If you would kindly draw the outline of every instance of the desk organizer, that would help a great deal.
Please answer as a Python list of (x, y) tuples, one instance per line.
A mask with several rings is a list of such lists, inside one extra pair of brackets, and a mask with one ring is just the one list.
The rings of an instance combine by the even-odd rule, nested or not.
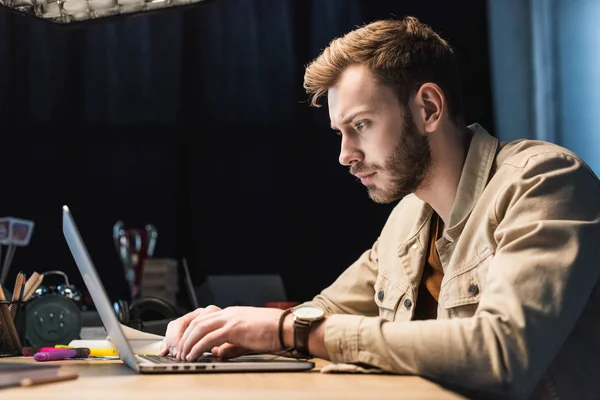
[(22, 349), (25, 345), (26, 341), (26, 303), (18, 301), (0, 301), (0, 357), (22, 356)]

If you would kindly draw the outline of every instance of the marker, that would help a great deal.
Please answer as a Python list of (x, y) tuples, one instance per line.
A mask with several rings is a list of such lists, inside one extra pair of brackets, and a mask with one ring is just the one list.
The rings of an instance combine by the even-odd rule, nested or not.
[(62, 350), (62, 349), (54, 347), (41, 347), (38, 352), (51, 352), (55, 351)]
[(57, 347), (43, 347), (39, 348), (35, 347), (23, 347), (22, 352), (23, 356), (28, 357), (33, 357), (36, 353), (45, 352), (43, 353), (50, 352), (51, 352), (63, 350), (67, 348), (72, 349), (77, 349), (74, 347), (65, 347), (61, 348)]
[(23, 347), (22, 352), (23, 356), (28, 357), (33, 357), (36, 353), (43, 352), (49, 352), (53, 351), (60, 350), (60, 349), (52, 347), (40, 347), (42, 348), (34, 347)]
[(46, 361), (61, 360), (71, 358), (87, 358), (89, 355), (89, 349), (85, 348), (78, 348), (76, 349), (60, 349), (55, 351), (45, 352), (39, 352), (34, 355), (34, 359), (37, 361)]
[[(90, 352), (89, 357), (118, 357), (118, 353), (116, 349), (114, 348), (89, 348)], [(72, 349), (76, 347), (71, 346), (61, 345), (57, 345), (56, 344), (55, 349)]]
[(33, 357), (36, 353), (43, 352), (50, 352), (54, 351), (61, 350), (60, 348), (50, 347), (23, 347), (22, 352), (23, 356), (28, 357)]

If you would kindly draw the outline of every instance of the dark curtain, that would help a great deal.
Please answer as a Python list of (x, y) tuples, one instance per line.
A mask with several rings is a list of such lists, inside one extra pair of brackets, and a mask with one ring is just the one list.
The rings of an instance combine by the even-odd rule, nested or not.
[[(337, 162), (339, 140), (329, 131), (327, 110), (309, 108), (302, 86), (304, 67), (331, 39), (374, 19), (415, 15), (441, 33), (456, 47), (462, 71), (467, 118), (492, 129), (485, 2), (458, 1), (260, 0), (212, 0), (187, 8), (74, 27), (61, 27), (0, 10), (0, 113), (4, 170), (4, 195), (0, 203), (0, 214), (32, 219), (37, 223), (30, 246), (16, 251), (8, 282), (10, 287), (17, 271), (63, 269), (80, 288), (83, 284), (61, 233), (61, 205), (69, 204), (93, 259), (111, 298), (125, 296), (126, 286), (111, 236), (113, 223), (121, 218), (129, 228), (152, 223), (159, 228), (156, 257), (187, 257), (197, 286), (206, 274), (281, 273), (290, 299), (304, 301), (320, 291), (374, 242), (392, 206), (372, 204), (365, 191)], [(188, 302), (184, 289), (180, 292), (181, 303)]]

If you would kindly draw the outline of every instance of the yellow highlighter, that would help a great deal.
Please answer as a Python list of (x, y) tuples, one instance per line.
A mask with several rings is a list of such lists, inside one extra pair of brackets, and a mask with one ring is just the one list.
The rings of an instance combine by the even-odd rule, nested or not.
[[(117, 357), (118, 353), (116, 349), (114, 348), (89, 348), (90, 352), (89, 357)], [(74, 346), (62, 345), (55, 345), (55, 348), (75, 348)]]

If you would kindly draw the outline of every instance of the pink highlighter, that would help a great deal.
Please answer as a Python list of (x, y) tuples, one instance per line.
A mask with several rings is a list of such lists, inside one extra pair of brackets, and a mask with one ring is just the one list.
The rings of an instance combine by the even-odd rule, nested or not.
[(90, 348), (77, 348), (75, 349), (58, 349), (50, 351), (43, 351), (39, 352), (34, 355), (34, 359), (37, 361), (47, 361), (60, 360), (72, 358), (87, 358), (90, 353)]

